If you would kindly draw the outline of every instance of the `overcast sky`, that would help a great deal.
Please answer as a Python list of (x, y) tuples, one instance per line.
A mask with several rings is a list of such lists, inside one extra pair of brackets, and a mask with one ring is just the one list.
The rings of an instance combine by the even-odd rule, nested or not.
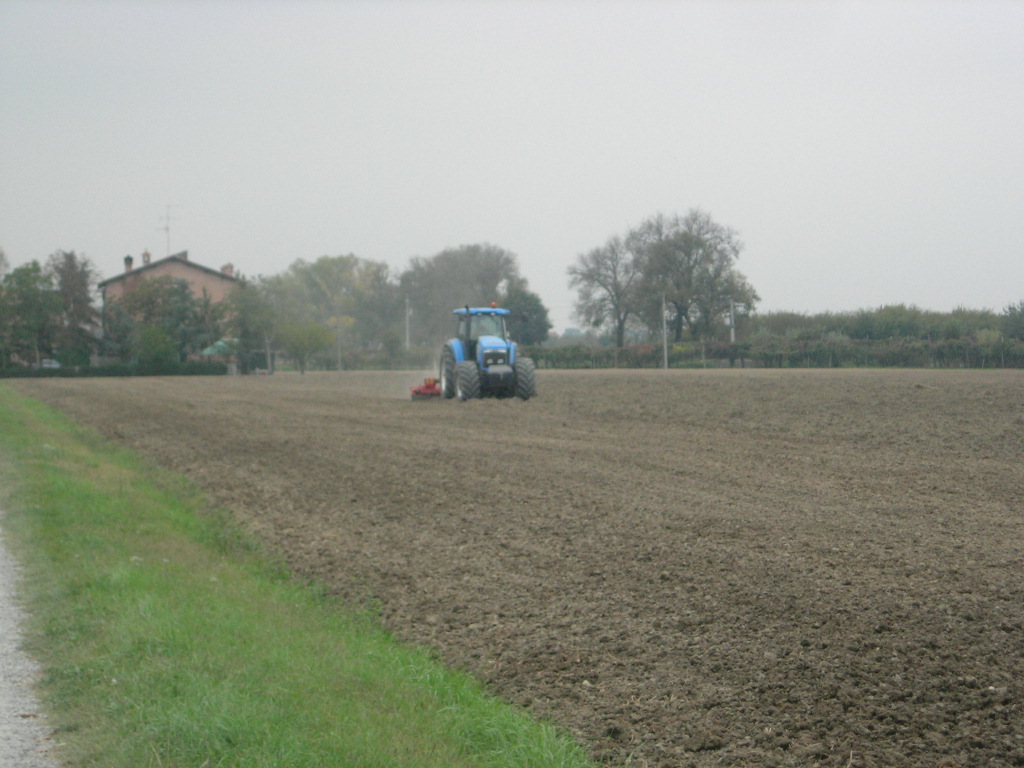
[(1024, 296), (1024, 1), (1005, 2), (624, 2), (388, 2), (149, 0), (0, 0), (0, 246), (13, 266), (66, 249), (87, 255), (105, 278), (121, 272), (125, 254), (167, 255), (166, 213), (170, 205), (169, 248), (212, 268), (230, 262), (248, 276), (282, 273), (295, 259), (352, 253), (405, 269), (409, 259), (463, 244), (489, 242), (516, 253), (523, 274), (548, 307), (557, 330), (574, 324), (566, 271), (576, 257), (655, 214), (701, 209), (738, 233), (745, 246), (738, 265), (762, 297), (758, 310), (843, 311), (901, 302), (946, 312), (959, 305), (1000, 310)]

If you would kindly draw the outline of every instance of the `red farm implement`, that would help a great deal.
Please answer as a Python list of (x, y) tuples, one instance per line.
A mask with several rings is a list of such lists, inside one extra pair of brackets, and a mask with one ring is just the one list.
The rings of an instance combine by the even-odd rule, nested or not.
[(424, 379), (423, 384), (411, 387), (411, 400), (424, 400), (436, 398), (441, 396), (441, 391), (437, 379), (429, 377)]

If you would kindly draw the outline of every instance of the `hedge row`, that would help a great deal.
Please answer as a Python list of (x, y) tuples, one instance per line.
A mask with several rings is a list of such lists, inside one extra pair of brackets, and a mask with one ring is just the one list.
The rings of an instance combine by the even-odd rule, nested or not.
[[(760, 335), (751, 341), (737, 344), (719, 342), (675, 344), (668, 348), (668, 363), (670, 368), (735, 367), (765, 367), (788, 368), (823, 367), (1024, 368), (1024, 340), (1000, 339), (997, 344), (980, 344), (973, 339), (925, 340), (898, 338), (885, 341), (840, 339), (801, 340), (779, 335)], [(619, 349), (581, 345), (557, 347), (523, 347), (521, 354), (532, 357), (538, 368), (561, 369), (634, 368), (661, 368), (664, 363), (664, 349), (658, 344), (638, 344)], [(0, 378), (59, 377), (97, 377), (226, 375), (228, 365), (218, 362), (190, 361), (149, 366), (130, 363), (50, 369), (19, 367), (0, 368)], [(381, 351), (347, 354), (341, 362), (346, 370), (373, 370), (432, 369), (437, 363), (432, 350), (416, 349), (389, 355)], [(323, 360), (323, 367), (336, 368), (337, 360)]]
[(14, 367), (0, 368), (0, 378), (59, 378), (94, 377), (168, 376), (226, 375), (228, 370), (226, 363), (199, 361), (189, 361), (182, 363), (167, 363), (159, 365), (141, 365), (133, 363), (121, 363), (91, 366), (66, 367), (58, 369), (23, 367)]
[[(1001, 339), (998, 344), (982, 345), (971, 339), (936, 340), (896, 339), (884, 341), (843, 339), (796, 340), (782, 336), (762, 336), (750, 342), (735, 344), (717, 342), (705, 344), (691, 343), (671, 345), (668, 351), (668, 363), (671, 368), (726, 367), (874, 367), (979, 368), (1024, 368), (1024, 342), (1014, 339)], [(539, 368), (579, 369), (584, 368), (659, 368), (664, 366), (664, 350), (660, 345), (642, 344), (622, 348), (575, 346), (548, 348), (534, 346), (522, 351), (532, 357)]]

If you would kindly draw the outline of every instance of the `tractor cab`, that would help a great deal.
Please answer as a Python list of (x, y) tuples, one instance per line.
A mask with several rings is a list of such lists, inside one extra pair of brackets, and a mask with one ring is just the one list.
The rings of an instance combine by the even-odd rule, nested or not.
[(491, 336), (496, 337), (504, 341), (506, 338), (506, 329), (504, 315), (495, 313), (496, 314), (472, 314), (466, 316), (469, 326), (468, 337), (472, 339), (478, 339), (484, 336)]
[(508, 310), (498, 309), (472, 309), (468, 308), (454, 311), (458, 319), (457, 336), (465, 346), (466, 357), (470, 359), (476, 359), (478, 346), (482, 342), (483, 348), (507, 347), (508, 336), (505, 321)]

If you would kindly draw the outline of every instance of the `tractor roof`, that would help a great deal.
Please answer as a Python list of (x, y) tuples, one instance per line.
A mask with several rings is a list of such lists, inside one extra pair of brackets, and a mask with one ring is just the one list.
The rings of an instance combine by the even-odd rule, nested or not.
[(490, 307), (472, 308), (466, 307), (464, 308), (453, 310), (453, 314), (460, 315), (466, 315), (467, 313), (471, 315), (481, 315), (485, 314), (498, 315), (510, 315), (510, 310), (502, 308)]

